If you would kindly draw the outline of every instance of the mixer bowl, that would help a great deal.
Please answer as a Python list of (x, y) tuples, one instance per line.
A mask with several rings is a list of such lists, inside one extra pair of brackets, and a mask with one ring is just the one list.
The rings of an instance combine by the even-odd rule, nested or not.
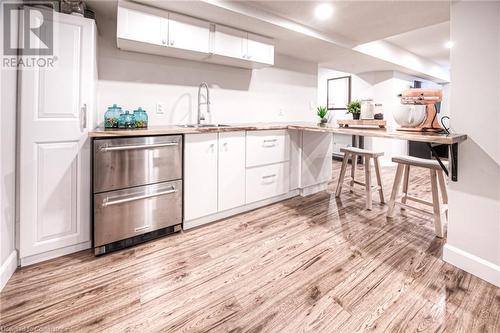
[(400, 107), (395, 109), (393, 113), (394, 118), (397, 123), (402, 127), (410, 127), (410, 128), (419, 126), (425, 119), (426, 115), (426, 105), (401, 105)]

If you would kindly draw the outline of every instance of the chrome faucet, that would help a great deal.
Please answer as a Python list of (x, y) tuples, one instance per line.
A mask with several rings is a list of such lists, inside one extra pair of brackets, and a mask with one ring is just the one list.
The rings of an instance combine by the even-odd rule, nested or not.
[[(207, 113), (210, 113), (210, 97), (208, 84), (206, 82), (202, 82), (199, 86), (198, 93), (198, 109), (197, 120), (197, 124), (200, 125), (202, 120), (205, 120), (205, 117), (202, 115), (201, 110), (201, 105), (206, 103), (207, 107)], [(203, 103), (201, 101), (201, 90), (204, 86), (206, 89), (206, 96), (205, 100), (207, 100)]]

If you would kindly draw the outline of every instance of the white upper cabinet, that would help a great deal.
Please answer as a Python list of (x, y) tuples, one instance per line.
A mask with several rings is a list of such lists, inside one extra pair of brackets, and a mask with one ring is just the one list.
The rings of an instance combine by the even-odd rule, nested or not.
[(248, 33), (247, 57), (247, 59), (251, 61), (265, 64), (274, 65), (274, 46), (271, 39), (250, 33)]
[[(236, 29), (228, 27), (216, 25), (214, 35), (214, 43), (213, 52), (214, 56), (207, 60), (213, 62), (232, 65), (242, 67), (264, 67), (261, 65), (274, 65), (274, 46), (272, 40), (268, 38)], [(232, 61), (225, 57), (235, 59), (237, 61)]]
[(247, 51), (247, 34), (246, 32), (228, 27), (216, 25), (215, 29), (214, 38), (214, 46), (213, 53), (216, 55), (226, 56), (231, 58), (246, 59)]
[(122, 7), (118, 7), (117, 20), (117, 37), (140, 42), (161, 45), (167, 45), (168, 27), (168, 21), (166, 18), (135, 10)]
[(207, 53), (209, 52), (210, 28), (210, 23), (190, 17), (173, 13), (170, 13), (168, 23), (168, 46), (181, 49)]
[(119, 1), (117, 17), (117, 45), (120, 49), (150, 54), (154, 54), (215, 63), (246, 68), (262, 67), (274, 65), (274, 45), (271, 39), (244, 31), (224, 26), (213, 24), (207, 21), (127, 1)]

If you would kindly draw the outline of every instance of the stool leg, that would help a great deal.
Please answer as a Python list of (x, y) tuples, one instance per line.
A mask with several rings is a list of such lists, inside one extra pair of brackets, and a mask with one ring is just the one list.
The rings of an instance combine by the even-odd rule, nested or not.
[(402, 203), (406, 204), (408, 192), (409, 181), (410, 165), (405, 165), (404, 171), (403, 182), (403, 195), (401, 201)]
[(365, 164), (364, 166), (365, 170), (365, 181), (366, 201), (366, 209), (371, 210), (372, 208), (372, 194), (371, 183), (370, 162), (370, 158), (369, 156), (365, 156), (364, 160)]
[(342, 163), (341, 170), (339, 178), (335, 196), (338, 197), (339, 197), (342, 189), (342, 185), (344, 181), (345, 174), (348, 160), (349, 159), (349, 155), (348, 153), (344, 153), (344, 157)]
[(430, 168), (431, 185), (432, 195), (433, 211), (434, 215), (435, 233), (437, 237), (442, 238), (444, 237), (444, 233), (441, 209), (440, 207), (438, 187), (437, 179), (436, 170)]
[(383, 193), (382, 184), (381, 178), (379, 160), (377, 155), (375, 158), (374, 156), (374, 164), (377, 181), (379, 188), (378, 193), (379, 191), (380, 202), (383, 203), (384, 203), (384, 197)]
[(399, 163), (397, 169), (396, 174), (394, 180), (393, 186), (390, 199), (388, 206), (388, 210), (387, 215), (389, 217), (393, 217), (394, 215), (395, 202), (398, 190), (399, 190), (400, 185), (403, 173), (404, 165), (400, 164)]
[(356, 154), (352, 154), (351, 157), (351, 165), (352, 163), (351, 172), (350, 190), (351, 194), (353, 192), (355, 176), (355, 173), (357, 165), (357, 161), (358, 157)]
[[(444, 171), (440, 170), (438, 172), (437, 170), (438, 177), (441, 193), (443, 204), (448, 204), (448, 198), (447, 189), (444, 177), (443, 172)], [(446, 210), (446, 221), (448, 221), (448, 210)]]

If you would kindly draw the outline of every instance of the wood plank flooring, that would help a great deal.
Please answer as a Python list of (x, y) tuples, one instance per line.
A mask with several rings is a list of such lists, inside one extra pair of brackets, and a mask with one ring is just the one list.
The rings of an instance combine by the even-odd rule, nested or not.
[[(407, 332), (500, 332), (500, 289), (440, 260), (444, 241), (435, 237), (432, 221), (428, 216), (397, 209), (396, 216), (392, 221), (385, 218), (386, 206), (379, 205), (375, 198), (372, 212), (365, 210), (363, 191), (351, 193), (345, 185), (340, 199), (336, 200), (334, 194), (340, 162), (333, 162), (334, 178), (328, 191), (304, 198), (298, 197), (195, 229), (97, 258), (89, 250), (19, 269), (0, 294), (0, 331), (133, 332)], [(412, 170), (410, 192), (419, 196), (431, 196), (427, 172), (418, 173)], [(385, 195), (389, 196), (395, 169), (391, 166), (382, 168)], [(363, 174), (359, 165), (358, 175), (363, 180)]]

